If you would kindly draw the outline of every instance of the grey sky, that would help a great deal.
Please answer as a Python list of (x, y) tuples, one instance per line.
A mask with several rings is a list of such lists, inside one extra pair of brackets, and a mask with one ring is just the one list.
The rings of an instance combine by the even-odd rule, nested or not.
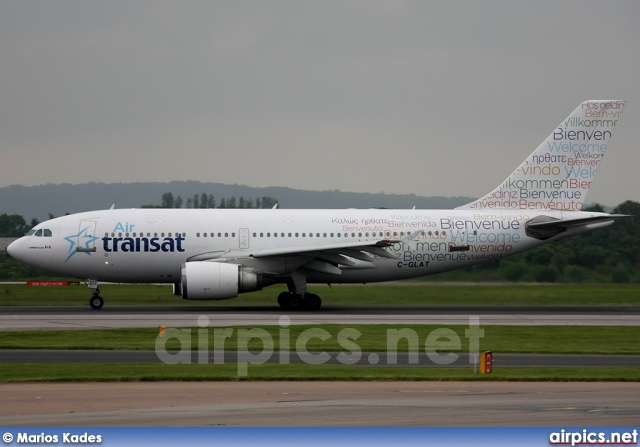
[(640, 1), (565, 1), (227, 1), (102, 1), (0, 1), (0, 185), (21, 184), (194, 180), (319, 190), (481, 196), (495, 187), (585, 99), (627, 99), (627, 106), (587, 200), (615, 205), (626, 199), (640, 201), (640, 150), (636, 133), (640, 127)]

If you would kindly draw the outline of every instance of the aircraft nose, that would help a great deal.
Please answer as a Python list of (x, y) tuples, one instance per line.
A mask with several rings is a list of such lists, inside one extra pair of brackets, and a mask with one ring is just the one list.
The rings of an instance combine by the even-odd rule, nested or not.
[(19, 255), (21, 246), (20, 238), (7, 246), (6, 250), (9, 255), (15, 259), (19, 259)]

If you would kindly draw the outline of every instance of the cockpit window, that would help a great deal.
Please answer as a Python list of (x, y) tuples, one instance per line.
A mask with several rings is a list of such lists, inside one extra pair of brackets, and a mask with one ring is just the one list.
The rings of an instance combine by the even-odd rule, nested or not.
[(52, 231), (49, 229), (31, 229), (30, 231), (25, 234), (25, 236), (48, 237), (52, 237)]

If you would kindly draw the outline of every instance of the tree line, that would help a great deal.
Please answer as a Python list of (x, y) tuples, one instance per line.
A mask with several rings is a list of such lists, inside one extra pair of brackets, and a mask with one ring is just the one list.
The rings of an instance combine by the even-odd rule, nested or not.
[(241, 197), (237, 199), (235, 196), (222, 198), (218, 204), (213, 195), (205, 193), (197, 194), (184, 200), (180, 195), (175, 196), (170, 192), (162, 194), (160, 205), (143, 205), (142, 208), (184, 208), (207, 209), (218, 208), (220, 209), (224, 208), (267, 209), (272, 208), (278, 203), (276, 198), (268, 196), (259, 197), (254, 199)]
[[(518, 255), (468, 268), (429, 277), (434, 280), (476, 281), (490, 281), (568, 283), (598, 282), (627, 283), (640, 283), (640, 218), (631, 217), (618, 220), (614, 224), (604, 228), (571, 237)], [(48, 276), (44, 272), (31, 268), (12, 259), (5, 253), (0, 253), (0, 279), (28, 279)], [(2, 214), (0, 218), (0, 237), (20, 237), (38, 222), (33, 219), (29, 225), (22, 216)], [(613, 209), (613, 213), (640, 217), (640, 202), (626, 201)], [(263, 207), (271, 207), (277, 202), (271, 197), (272, 202), (261, 197), (260, 202), (252, 201), (253, 207), (258, 203)], [(583, 209), (587, 211), (605, 211), (601, 205), (596, 205)], [(229, 203), (240, 205), (240, 199), (234, 203), (230, 198), (224, 200), (224, 205), (229, 208)], [(202, 194), (197, 201), (198, 207), (202, 207)], [(163, 196), (164, 205), (169, 203), (169, 197)], [(206, 204), (211, 205), (215, 204), (207, 197)], [(242, 200), (244, 207), (251, 202)], [(192, 200), (192, 207), (197, 203)]]

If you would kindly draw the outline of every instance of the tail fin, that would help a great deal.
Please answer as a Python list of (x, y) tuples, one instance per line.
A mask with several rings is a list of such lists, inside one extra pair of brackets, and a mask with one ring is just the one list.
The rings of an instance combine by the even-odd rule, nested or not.
[(626, 102), (613, 100), (593, 100), (583, 102), (553, 132), (505, 181), (490, 193), (471, 203), (461, 206), (455, 209), (511, 209), (576, 211), (581, 209), (592, 181)]

